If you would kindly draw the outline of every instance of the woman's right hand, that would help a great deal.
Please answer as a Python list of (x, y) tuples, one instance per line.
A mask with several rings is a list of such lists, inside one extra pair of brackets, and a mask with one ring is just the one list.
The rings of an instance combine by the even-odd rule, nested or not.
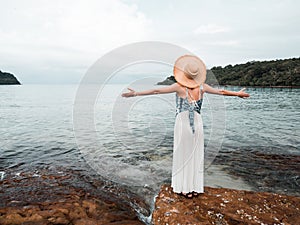
[(136, 92), (132, 89), (130, 88), (126, 88), (130, 91), (128, 92), (124, 93), (123, 92), (122, 97), (133, 97), (137, 96)]
[(247, 98), (251, 96), (247, 93), (243, 91), (247, 90), (245, 89), (247, 88), (245, 88), (241, 89), (238, 93), (237, 91), (238, 94), (238, 97), (243, 98)]

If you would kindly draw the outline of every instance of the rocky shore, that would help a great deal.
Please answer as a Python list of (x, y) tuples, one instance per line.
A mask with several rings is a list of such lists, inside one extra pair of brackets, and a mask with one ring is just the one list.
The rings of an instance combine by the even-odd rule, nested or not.
[[(12, 177), (5, 176), (3, 180), (0, 180), (0, 225), (52, 225), (57, 224), (64, 225), (98, 225), (102, 224), (113, 225), (139, 225), (144, 224), (138, 218), (135, 211), (129, 205), (122, 202), (122, 199), (117, 199), (114, 194), (118, 195), (118, 190), (114, 189), (108, 184), (98, 181), (99, 184), (91, 183), (90, 187), (81, 181), (81, 177), (70, 173), (51, 175), (38, 173), (19, 173)], [(97, 185), (97, 189), (92, 188)]]
[(156, 199), (155, 208), (153, 215), (153, 223), (156, 225), (198, 224), (205, 225), (215, 224), (222, 225), (246, 225), (258, 224), (263, 225), (294, 225), (299, 224), (300, 218), (300, 197), (290, 196), (264, 192), (258, 192), (246, 191), (222, 188), (215, 188), (205, 187), (205, 193), (191, 199), (188, 199), (183, 196), (178, 195), (172, 192), (172, 188), (168, 185), (163, 185)]
[[(2, 174), (0, 181), (0, 225), (52, 225), (56, 224), (81, 225), (96, 225), (100, 224), (113, 225), (140, 225), (145, 224), (138, 219), (136, 212), (126, 197), (130, 198), (130, 202), (142, 205), (141, 199), (134, 195), (119, 195), (126, 192), (122, 189), (104, 181), (88, 179), (80, 173), (73, 171), (55, 172), (55, 173), (38, 170), (33, 172), (10, 173)], [(207, 225), (211, 224), (226, 225), (244, 224), (275, 225), (294, 225), (299, 224), (300, 214), (300, 197), (264, 192), (247, 191), (224, 188), (217, 188), (205, 187), (205, 193), (191, 199), (173, 193), (170, 185), (163, 185), (156, 199), (152, 220), (154, 225), (171, 225), (186, 224)], [(145, 209), (150, 208), (144, 205)]]
[(46, 225), (58, 224), (63, 225), (68, 225), (72, 224), (77, 225), (96, 225), (100, 224), (115, 225), (140, 225), (142, 224), (133, 213), (128, 213), (128, 211), (122, 210), (116, 203), (105, 201), (92, 197), (87, 197), (80, 194), (73, 193), (72, 195), (66, 196), (58, 201), (50, 202), (45, 202), (30, 204), (20, 207), (10, 207), (0, 208), (0, 225), (19, 225), (23, 224)]

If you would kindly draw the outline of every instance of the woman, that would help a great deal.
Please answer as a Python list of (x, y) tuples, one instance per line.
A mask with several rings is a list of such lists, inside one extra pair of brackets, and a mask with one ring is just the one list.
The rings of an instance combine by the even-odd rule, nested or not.
[(231, 96), (237, 96), (243, 98), (249, 97), (249, 94), (245, 93), (243, 89), (238, 92), (216, 89), (204, 83), (206, 78), (206, 69), (205, 65), (198, 57), (191, 55), (185, 55), (178, 58), (175, 63), (173, 72), (177, 82), (167, 87), (158, 88), (136, 92), (132, 89), (128, 88), (129, 92), (121, 94), (124, 97), (132, 97), (146, 95), (163, 94), (175, 92), (176, 94), (176, 118), (174, 130), (173, 162), (172, 169), (172, 181), (171, 185), (175, 193), (181, 194), (188, 198), (190, 198), (204, 192), (203, 184), (204, 164), (204, 144), (202, 119), (200, 114), (204, 93)]

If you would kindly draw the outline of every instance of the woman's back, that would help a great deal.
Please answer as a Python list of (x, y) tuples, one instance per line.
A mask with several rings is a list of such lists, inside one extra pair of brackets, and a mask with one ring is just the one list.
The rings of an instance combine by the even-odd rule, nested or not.
[(202, 84), (200, 87), (193, 88), (189, 88), (182, 86), (178, 84), (180, 87), (178, 92), (177, 93), (178, 97), (183, 98), (183, 99), (187, 98), (188, 102), (198, 101), (199, 100), (203, 98), (203, 88)]
[[(185, 95), (184, 97), (180, 97), (177, 92), (176, 95), (176, 116), (180, 113), (187, 111), (188, 111), (189, 123), (191, 128), (194, 134), (195, 129), (194, 124), (194, 111), (195, 111), (200, 114), (200, 112), (202, 105), (202, 101), (203, 101), (202, 97), (202, 93), (201, 88), (194, 88), (193, 91), (194, 91), (192, 95), (189, 91), (189, 88), (185, 87)], [(192, 96), (196, 94), (198, 94), (197, 96), (197, 100)], [(194, 92), (197, 91), (197, 93)], [(178, 93), (181, 94), (183, 93)]]

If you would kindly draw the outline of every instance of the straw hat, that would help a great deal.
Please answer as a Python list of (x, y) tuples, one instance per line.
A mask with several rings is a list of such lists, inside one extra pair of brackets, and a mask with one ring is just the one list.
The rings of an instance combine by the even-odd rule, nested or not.
[(191, 55), (183, 55), (177, 59), (175, 63), (173, 73), (174, 71), (174, 76), (177, 82), (182, 85), (191, 88), (195, 88), (199, 86), (205, 82), (206, 78), (206, 67), (202, 60), (195, 56)]

